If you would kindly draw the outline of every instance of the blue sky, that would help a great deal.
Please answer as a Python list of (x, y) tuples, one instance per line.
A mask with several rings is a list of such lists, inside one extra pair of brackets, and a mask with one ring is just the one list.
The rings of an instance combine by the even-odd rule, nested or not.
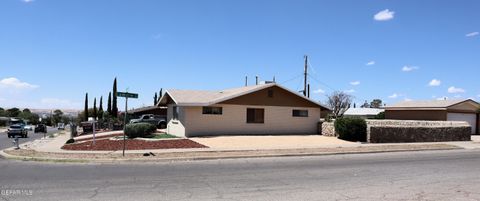
[(249, 76), (250, 84), (254, 84), (254, 78), (257, 74), (261, 80), (271, 80), (274, 75), (277, 81), (293, 90), (302, 90), (303, 54), (310, 57), (312, 98), (322, 101), (334, 90), (342, 90), (351, 93), (358, 104), (376, 97), (390, 103), (406, 100), (449, 98), (480, 98), (479, 76), (480, 72), (480, 1), (474, 0), (450, 1), (426, 0), (370, 1), (265, 0), (261, 1), (247, 0), (160, 1), (156, 0), (130, 1), (126, 0), (0, 0), (0, 107), (61, 108), (82, 108), (85, 91), (92, 97), (108, 96), (114, 77), (118, 77), (119, 90), (129, 89), (140, 94), (140, 99), (131, 101), (130, 106), (152, 105), (154, 93), (161, 88), (196, 89), (212, 90), (243, 86), (245, 75)]

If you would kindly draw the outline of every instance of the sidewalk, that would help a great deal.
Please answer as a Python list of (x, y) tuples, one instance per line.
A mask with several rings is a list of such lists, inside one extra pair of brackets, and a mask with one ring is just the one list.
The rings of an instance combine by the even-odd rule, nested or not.
[[(348, 142), (331, 137), (317, 136), (237, 136), (202, 138), (190, 138), (211, 148), (181, 149), (130, 150), (127, 150), (125, 156), (122, 156), (122, 151), (80, 151), (62, 150), (61, 148), (69, 138), (69, 134), (64, 134), (51, 139), (43, 139), (23, 144), (20, 150), (9, 149), (0, 151), (0, 155), (8, 158), (26, 160), (69, 162), (114, 162), (137, 161), (165, 161), (188, 160), (215, 159), (257, 157), (302, 156), (341, 154), (390, 152), (407, 151), (440, 150), (465, 149), (480, 149), (480, 136), (472, 136), (472, 141), (466, 142), (417, 143), (377, 144), (371, 144)], [(112, 132), (95, 135), (99, 137), (112, 134)], [(78, 139), (83, 139), (92, 137), (92, 135), (79, 137)], [(154, 153), (149, 156), (144, 156), (144, 153)]]

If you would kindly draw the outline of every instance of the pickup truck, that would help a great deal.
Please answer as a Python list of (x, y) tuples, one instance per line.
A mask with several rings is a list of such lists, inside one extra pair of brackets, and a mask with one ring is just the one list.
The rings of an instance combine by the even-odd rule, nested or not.
[(166, 122), (166, 118), (163, 116), (156, 115), (150, 114), (146, 114), (144, 115), (143, 115), (139, 118), (130, 120), (130, 123), (149, 123), (154, 125), (158, 128), (166, 128), (167, 123)]
[(27, 138), (28, 136), (28, 130), (25, 129), (25, 125), (23, 124), (14, 124), (9, 126), (7, 133), (8, 137), (8, 138), (15, 137), (17, 135), (22, 136), (20, 137)]

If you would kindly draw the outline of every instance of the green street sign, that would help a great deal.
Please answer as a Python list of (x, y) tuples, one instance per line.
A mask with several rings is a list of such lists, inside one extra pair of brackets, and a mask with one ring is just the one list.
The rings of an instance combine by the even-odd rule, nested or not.
[(138, 94), (125, 92), (117, 92), (117, 96), (119, 97), (132, 98), (136, 98), (134, 99), (138, 98)]

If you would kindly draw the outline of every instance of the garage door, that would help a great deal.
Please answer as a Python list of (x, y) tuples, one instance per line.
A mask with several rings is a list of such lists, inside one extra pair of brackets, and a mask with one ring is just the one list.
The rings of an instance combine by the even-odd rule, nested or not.
[(464, 121), (469, 123), (472, 128), (472, 134), (475, 134), (476, 130), (476, 114), (455, 113), (454, 113), (448, 113), (447, 118), (448, 121)]

